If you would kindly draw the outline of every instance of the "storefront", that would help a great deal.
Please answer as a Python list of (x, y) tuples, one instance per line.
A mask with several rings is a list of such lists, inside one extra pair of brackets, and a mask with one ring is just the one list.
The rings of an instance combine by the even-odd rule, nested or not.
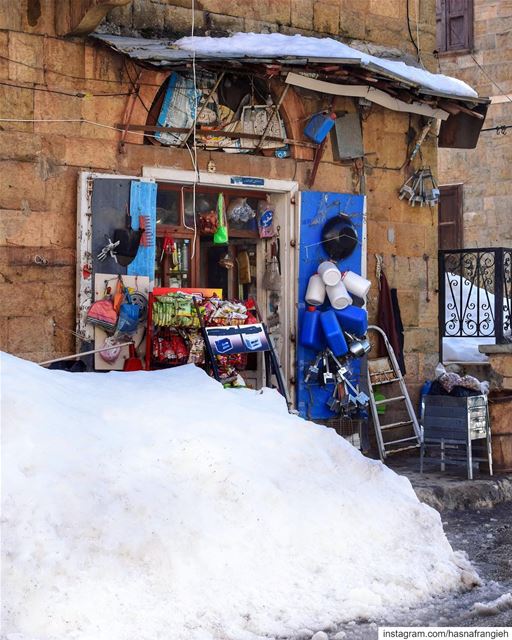
[[(257, 319), (249, 310), (242, 323), (262, 320), (280, 361), (290, 399), (302, 415), (321, 420), (332, 418), (331, 397), (337, 399), (323, 379), (311, 384), (306, 375), (320, 350), (302, 338), (309, 281), (324, 260), (335, 260), (337, 270), (366, 276), (367, 255), (366, 180), (373, 168), (398, 172), (413, 160), (436, 119), (453, 129), (455, 117), (466, 112), (446, 99), (447, 90), (460, 91), (456, 81), (403, 65), (394, 67), (335, 42), (326, 52), (317, 49), (318, 41), (269, 35), (266, 54), (258, 50), (249, 34), (240, 34), (239, 39), (217, 39), (227, 50), (210, 51), (211, 38), (193, 40), (206, 48), (190, 51), (187, 44), (170, 49), (165, 42), (97, 35), (100, 41), (134, 60), (159, 67), (159, 83), (140, 85), (127, 99), (122, 120), (116, 124), (120, 132), (118, 150), (121, 157), (130, 145), (159, 148), (158, 163), (131, 164), (131, 175), (81, 172), (79, 181), (78, 234), (77, 327), (95, 349), (110, 344), (104, 330), (87, 322), (92, 301), (115, 295), (120, 275), (129, 291), (149, 300), (134, 338), (138, 355), (150, 369), (196, 361), (180, 348), (180, 356), (160, 357), (156, 343), (164, 340), (166, 354), (176, 326), (152, 323), (152, 299), (181, 292), (214, 296), (235, 304), (250, 302), (258, 307)], [(405, 163), (400, 167), (370, 165), (363, 141), (363, 129), (374, 107), (381, 118), (381, 107), (408, 117), (417, 121), (417, 136), (405, 144)], [(240, 375), (246, 385), (259, 388), (270, 382), (264, 355), (260, 351), (246, 358)], [(349, 236), (350, 251), (327, 252), (326, 228), (340, 220), (350, 231), (337, 233), (337, 241)], [(97, 370), (122, 369), (129, 352), (125, 346), (117, 353), (95, 354), (94, 366)], [(132, 256), (122, 255), (116, 239), (137, 236), (142, 246)], [(373, 238), (374, 247), (395, 244), (395, 228), (386, 229), (386, 238)], [(327, 297), (315, 306), (321, 313), (339, 308)], [(347, 298), (347, 304), (365, 308), (366, 295)], [(307, 60), (301, 56), (300, 45), (305, 42), (313, 47)], [(462, 88), (465, 103), (473, 99), (470, 88)], [(425, 245), (424, 216), (417, 223)], [(360, 365), (356, 362), (351, 373), (357, 383)], [(392, 192), (396, 196), (400, 181), (393, 181)], [(282, 164), (287, 179), (279, 179)], [(433, 187), (429, 203), (436, 199)], [(241, 46), (235, 53), (229, 47)]]
[[(293, 375), (293, 337), (295, 330), (295, 309), (297, 270), (295, 255), (297, 183), (263, 178), (259, 179), (214, 174), (201, 175), (201, 183), (196, 183), (196, 173), (169, 169), (143, 168), (144, 178), (83, 173), (80, 178), (79, 201), (79, 243), (80, 255), (77, 304), (79, 329), (100, 349), (105, 336), (101, 330), (86, 321), (93, 289), (96, 295), (101, 295), (105, 279), (109, 281), (121, 274), (129, 287), (133, 287), (134, 269), (129, 265), (123, 267), (111, 254), (102, 259), (98, 258), (109, 239), (113, 241), (116, 230), (126, 227), (126, 213), (132, 211), (130, 222), (133, 226), (133, 208), (138, 206), (133, 196), (145, 187), (144, 213), (150, 213), (154, 226), (154, 269), (152, 273), (139, 271), (137, 284), (146, 295), (153, 288), (213, 290), (224, 299), (235, 300), (255, 299), (279, 355), (286, 381)], [(259, 387), (263, 384), (264, 370), (261, 354), (255, 354), (243, 375), (249, 385)], [(227, 242), (217, 243), (211, 224), (216, 220), (219, 197), (223, 198), (227, 224)], [(94, 358), (97, 369), (122, 369), (127, 349), (114, 362), (106, 363), (99, 354)], [(264, 231), (257, 225), (265, 209), (273, 213), (272, 226)], [(144, 358), (146, 343), (139, 329), (138, 354)], [(196, 215), (192, 214), (194, 202)]]

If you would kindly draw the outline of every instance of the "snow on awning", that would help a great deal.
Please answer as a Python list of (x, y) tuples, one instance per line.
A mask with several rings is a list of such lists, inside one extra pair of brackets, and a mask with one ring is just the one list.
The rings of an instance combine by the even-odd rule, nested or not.
[(463, 81), (441, 74), (436, 74), (401, 61), (382, 58), (365, 53), (331, 38), (306, 37), (301, 35), (238, 33), (228, 37), (185, 37), (175, 41), (110, 35), (106, 34), (92, 34), (98, 39), (131, 58), (162, 67), (168, 67), (194, 58), (198, 61), (225, 60), (260, 63), (264, 61), (279, 62), (290, 66), (330, 62), (346, 65), (354, 65), (430, 95), (474, 102), (481, 102), (476, 91)]

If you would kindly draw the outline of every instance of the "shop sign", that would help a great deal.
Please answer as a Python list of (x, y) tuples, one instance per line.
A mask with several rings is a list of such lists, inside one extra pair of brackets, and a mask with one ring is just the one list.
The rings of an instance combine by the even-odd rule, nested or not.
[(214, 355), (224, 355), (255, 352), (262, 351), (268, 351), (270, 347), (262, 322), (250, 325), (236, 326), (208, 327), (205, 328), (209, 343)]

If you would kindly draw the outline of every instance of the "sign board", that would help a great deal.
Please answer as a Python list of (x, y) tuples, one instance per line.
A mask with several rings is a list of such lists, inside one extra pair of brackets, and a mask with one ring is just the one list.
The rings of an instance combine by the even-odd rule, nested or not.
[(250, 324), (252, 325), (232, 326), (206, 327), (205, 329), (211, 349), (214, 355), (224, 355), (265, 351), (269, 350), (270, 346), (262, 323)]

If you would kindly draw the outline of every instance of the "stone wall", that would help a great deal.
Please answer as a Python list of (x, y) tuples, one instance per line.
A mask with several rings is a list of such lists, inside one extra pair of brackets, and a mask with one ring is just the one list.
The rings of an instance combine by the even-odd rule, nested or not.
[[(439, 178), (441, 184), (463, 183), (464, 247), (512, 246), (512, 223), (510, 217), (512, 190), (512, 130), (508, 130), (508, 135), (498, 135), (494, 132), (482, 132), (476, 150), (464, 150), (439, 149)], [(444, 54), (439, 57), (439, 68), (443, 73), (456, 76), (469, 83), (483, 96), (494, 96), (512, 93), (512, 3), (504, 0), (474, 0), (474, 26), (475, 48), (471, 54)], [(490, 105), (484, 127), (488, 128), (503, 124), (512, 124), (512, 101), (506, 101)]]
[[(98, 94), (126, 94), (130, 89), (124, 58), (110, 50), (81, 39), (54, 36), (54, 4), (48, 0), (41, 2), (42, 14), (36, 26), (28, 26), (22, 8), (3, 14), (0, 35), (0, 80), (10, 85), (17, 84), (27, 88), (0, 85), (1, 118), (23, 119), (27, 122), (0, 122), (0, 289), (3, 303), (0, 308), (1, 348), (35, 361), (74, 352), (74, 337), (53, 327), (53, 321), (69, 330), (75, 327), (75, 268), (77, 175), (80, 169), (140, 176), (143, 166), (161, 166), (191, 169), (189, 152), (143, 144), (141, 138), (132, 134), (123, 154), (118, 152), (119, 132), (108, 127), (123, 121), (128, 96)], [(365, 175), (368, 204), (368, 273), (374, 279), (376, 253), (382, 254), (390, 284), (397, 287), (406, 331), (408, 381), (414, 388), (429, 374), (437, 360), (437, 297), (435, 293), (437, 236), (436, 211), (410, 207), (397, 198), (398, 189), (406, 176), (401, 168), (406, 157), (408, 128), (421, 129), (420, 117), (388, 111), (375, 105), (365, 116), (363, 131), (367, 165)], [(252, 11), (242, 11), (242, 2), (205, 0), (198, 7), (238, 20), (234, 28), (252, 28), (248, 20), (272, 19), (272, 25), (318, 30), (334, 34), (345, 24), (356, 24), (352, 32), (357, 37), (375, 38), (379, 43), (409, 45), (402, 3), (376, 1), (340, 2), (299, 0), (253, 3)], [(243, 155), (236, 157), (236, 174), (297, 180), (305, 190), (312, 161)], [(360, 177), (353, 164), (335, 163), (328, 145), (313, 188), (320, 191), (360, 192)], [(143, 11), (157, 17), (168, 10), (189, 20), (189, 2), (157, 3), (149, 1), (117, 10), (116, 20), (136, 18)], [(143, 101), (149, 105), (164, 76), (145, 70), (141, 78)], [(233, 155), (212, 153), (219, 173), (233, 173)], [(297, 96), (306, 113), (314, 113), (324, 102), (300, 91)], [(428, 138), (423, 147), (425, 162), (436, 167), (436, 141)], [(423, 46), (432, 48), (433, 14), (429, 14), (425, 34), (420, 23)], [(138, 104), (131, 121), (144, 125), (146, 111)], [(357, 107), (351, 99), (340, 99), (335, 107), (352, 111)], [(378, 289), (374, 285), (369, 298), (370, 313), (375, 314)], [(210, 154), (199, 152), (199, 167), (205, 171)], [(427, 283), (425, 255), (431, 257)], [(81, 118), (108, 126), (75, 122)], [(41, 119), (66, 120), (48, 124)], [(421, 3), (423, 12), (434, 3)]]

